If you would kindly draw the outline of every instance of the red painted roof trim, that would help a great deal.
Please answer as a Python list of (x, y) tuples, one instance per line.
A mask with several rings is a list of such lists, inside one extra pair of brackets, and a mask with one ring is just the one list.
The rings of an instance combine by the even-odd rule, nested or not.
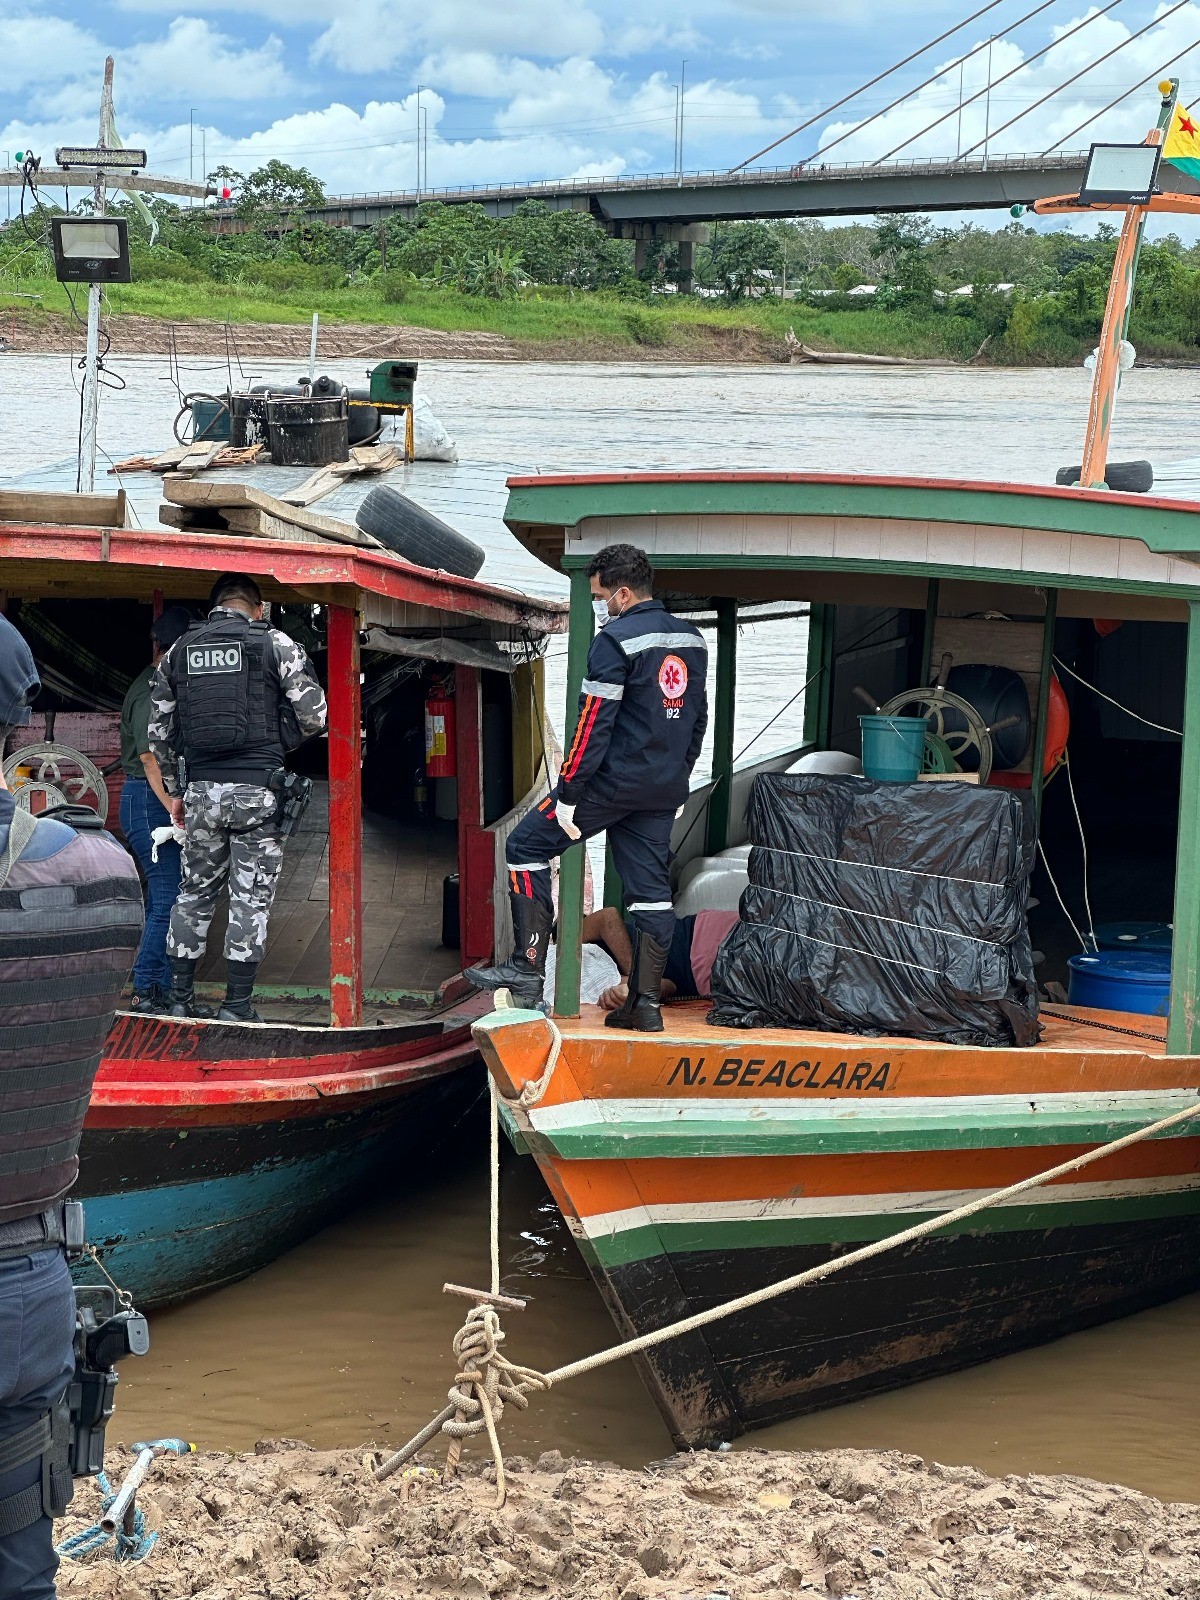
[(311, 543), (265, 541), (252, 536), (10, 523), (0, 524), (0, 559), (49, 561), (166, 571), (185, 569), (216, 573), (236, 569), (289, 586), (337, 586), (490, 620), (533, 625), (548, 633), (565, 630), (568, 605), (551, 599), (533, 600), (509, 590), (354, 547), (319, 541)]

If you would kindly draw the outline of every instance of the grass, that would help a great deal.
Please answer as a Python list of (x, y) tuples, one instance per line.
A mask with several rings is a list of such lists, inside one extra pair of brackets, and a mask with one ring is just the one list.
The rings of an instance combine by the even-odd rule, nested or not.
[[(541, 294), (533, 288), (510, 300), (479, 299), (448, 289), (413, 288), (400, 303), (387, 301), (372, 284), (332, 290), (278, 290), (250, 283), (194, 282), (150, 279), (107, 289), (107, 312), (113, 316), (132, 314), (169, 321), (204, 320), (237, 323), (307, 323), (316, 310), (327, 323), (410, 324), (451, 332), (489, 332), (560, 355), (565, 345), (575, 355), (614, 356), (644, 348), (684, 357), (784, 359), (784, 338), (790, 326), (800, 340), (817, 348), (964, 361), (975, 355), (983, 335), (973, 318), (942, 312), (920, 315), (880, 308), (826, 309), (772, 299), (731, 304), (683, 296), (665, 297), (647, 303), (601, 292), (569, 295), (560, 289)], [(5, 288), (41, 296), (40, 309), (70, 315), (65, 289), (49, 276), (18, 280), (0, 276), (0, 310), (15, 306), (29, 314), (31, 301), (6, 296)], [(1028, 359), (1056, 363), (1079, 359), (1073, 345), (1070, 352), (1033, 350)]]

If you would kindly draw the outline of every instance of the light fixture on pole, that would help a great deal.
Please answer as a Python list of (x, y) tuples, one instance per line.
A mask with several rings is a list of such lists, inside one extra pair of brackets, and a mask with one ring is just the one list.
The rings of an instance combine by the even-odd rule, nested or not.
[(1130, 144), (1092, 143), (1078, 200), (1080, 206), (1107, 204), (1126, 206), (1147, 206), (1156, 191), (1156, 183), (1162, 151), (1162, 145), (1140, 143)]
[(131, 275), (127, 220), (123, 217), (96, 216), (90, 217), (68, 216), (51, 217), (52, 244), (57, 281), (64, 283), (96, 285), (115, 282), (131, 282)]

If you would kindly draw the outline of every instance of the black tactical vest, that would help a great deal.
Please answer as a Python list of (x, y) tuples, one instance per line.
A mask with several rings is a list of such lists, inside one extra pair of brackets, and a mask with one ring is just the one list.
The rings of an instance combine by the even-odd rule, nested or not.
[(35, 1216), (63, 1198), (79, 1171), (77, 1153), (93, 1082), (116, 1006), (131, 967), (143, 925), (141, 891), (133, 860), (110, 835), (99, 830), (77, 832), (49, 822), (37, 824), (40, 830), (53, 827), (67, 842), (38, 860), (37, 833), (27, 855), (17, 859), (0, 894), (0, 1223)]
[(285, 702), (268, 623), (256, 622), (232, 610), (218, 610), (207, 620), (192, 627), (169, 653), (168, 677), (176, 696), (180, 749), (186, 761), (188, 781), (238, 782), (265, 785), (273, 772), (284, 764), (284, 748), (280, 723)]

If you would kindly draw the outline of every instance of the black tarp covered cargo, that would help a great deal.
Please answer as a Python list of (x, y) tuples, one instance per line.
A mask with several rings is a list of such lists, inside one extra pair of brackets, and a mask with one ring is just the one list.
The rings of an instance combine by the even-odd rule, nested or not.
[(1026, 916), (1028, 883), (1036, 848), (1033, 809), (1026, 795), (957, 782), (893, 784), (846, 776), (764, 774), (754, 781), (749, 805), (749, 885), (741, 899), (741, 921), (722, 944), (713, 970), (711, 1023), (737, 1027), (785, 1026), (867, 1034), (897, 1034), (955, 1043), (996, 1046), (1033, 1043), (1038, 1036), (1036, 989)]

